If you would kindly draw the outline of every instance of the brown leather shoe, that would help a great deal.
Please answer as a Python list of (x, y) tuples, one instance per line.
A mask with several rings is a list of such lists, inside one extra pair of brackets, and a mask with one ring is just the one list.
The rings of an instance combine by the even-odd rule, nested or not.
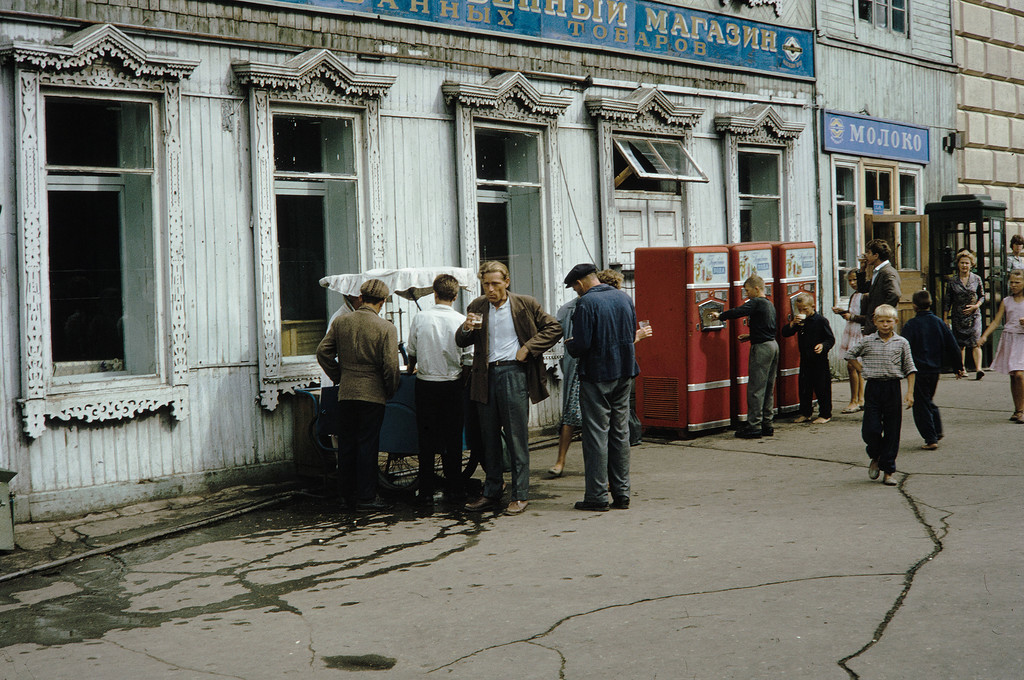
[(505, 512), (506, 514), (515, 515), (520, 514), (525, 511), (528, 505), (528, 501), (522, 500), (514, 500), (506, 507)]
[(466, 504), (463, 509), (473, 511), (481, 511), (495, 507), (499, 499), (490, 498), (485, 496), (482, 496), (477, 499)]

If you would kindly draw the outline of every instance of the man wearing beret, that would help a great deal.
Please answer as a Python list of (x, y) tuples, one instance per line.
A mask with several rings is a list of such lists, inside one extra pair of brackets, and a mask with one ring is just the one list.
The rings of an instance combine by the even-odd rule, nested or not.
[(484, 469), (486, 476), (482, 497), (465, 505), (466, 510), (478, 511), (500, 506), (503, 486), (502, 430), (505, 436), (511, 465), (511, 501), (505, 509), (506, 514), (521, 514), (527, 507), (529, 476), (528, 423), (530, 401), (537, 403), (548, 397), (543, 354), (561, 338), (561, 327), (554, 317), (544, 311), (533, 297), (509, 292), (510, 279), (507, 267), (499, 261), (489, 261), (481, 264), (478, 274), (484, 294), (468, 304), (466, 321), (456, 332), (456, 344), (462, 347), (475, 346), (470, 382), (470, 397), (477, 405), (484, 444)]
[(628, 509), (630, 502), (630, 455), (629, 432), (630, 395), (633, 379), (640, 372), (635, 360), (636, 316), (632, 301), (626, 293), (599, 281), (594, 264), (578, 264), (565, 276), (564, 283), (580, 296), (572, 320), (572, 336), (565, 340), (566, 352), (579, 359), (580, 397), (583, 425), (582, 441), (585, 472), (585, 496), (573, 506), (579, 510), (604, 511), (609, 508), (608, 496), (610, 491), (613, 508)]
[(389, 508), (377, 496), (379, 438), (387, 400), (396, 393), (399, 383), (399, 370), (397, 332), (394, 324), (378, 316), (390, 292), (386, 284), (378, 279), (369, 279), (360, 287), (362, 305), (353, 312), (335, 318), (317, 349), (317, 359), (327, 376), (338, 386), (339, 413), (338, 420), (339, 432), (346, 433), (338, 439), (338, 474), (342, 497), (358, 511), (369, 512)]

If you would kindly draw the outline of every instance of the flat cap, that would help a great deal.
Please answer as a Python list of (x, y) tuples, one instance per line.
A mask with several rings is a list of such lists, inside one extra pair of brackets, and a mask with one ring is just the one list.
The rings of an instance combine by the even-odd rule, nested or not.
[(360, 293), (363, 297), (367, 297), (382, 300), (388, 298), (390, 294), (388, 287), (383, 281), (374, 278), (366, 281), (360, 286)]
[(597, 269), (595, 265), (590, 263), (581, 263), (574, 266), (569, 272), (564, 279), (565, 287), (571, 287), (577, 281), (591, 274), (596, 273)]

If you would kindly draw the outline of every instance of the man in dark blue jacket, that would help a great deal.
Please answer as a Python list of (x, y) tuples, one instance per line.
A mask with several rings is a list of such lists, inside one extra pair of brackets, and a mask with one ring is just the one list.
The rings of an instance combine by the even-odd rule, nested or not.
[(949, 327), (931, 311), (932, 298), (928, 290), (914, 292), (912, 298), (916, 311), (916, 316), (904, 325), (902, 335), (909, 342), (914, 363), (918, 370), (914, 388), (913, 416), (915, 424), (925, 443), (922, 448), (926, 450), (938, 449), (938, 440), (943, 437), (942, 425), (939, 410), (933, 401), (939, 378), (944, 366), (953, 366), (957, 379), (967, 376), (959, 346)]
[(565, 340), (565, 348), (570, 355), (579, 359), (580, 397), (583, 425), (583, 451), (585, 470), (585, 499), (575, 504), (575, 509), (602, 511), (609, 509), (608, 496), (610, 490), (613, 508), (626, 509), (630, 503), (630, 482), (629, 471), (630, 453), (628, 421), (630, 409), (629, 401), (633, 378), (640, 372), (634, 354), (636, 316), (632, 301), (627, 294), (598, 280), (594, 264), (578, 264), (565, 276), (564, 283), (580, 296), (572, 320), (573, 335)]

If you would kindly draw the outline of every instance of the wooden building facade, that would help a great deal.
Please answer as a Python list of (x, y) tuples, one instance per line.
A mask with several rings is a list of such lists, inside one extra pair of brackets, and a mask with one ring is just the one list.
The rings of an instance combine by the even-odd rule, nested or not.
[[(313, 351), (340, 299), (316, 284), (321, 276), (385, 267), (476, 266), (484, 259), (504, 259), (512, 271), (512, 290), (533, 295), (552, 313), (572, 295), (560, 281), (577, 261), (621, 267), (630, 279), (635, 247), (806, 239), (820, 244), (823, 294), (835, 294), (837, 244), (831, 176), (841, 161), (821, 148), (821, 110), (861, 111), (848, 75), (876, 57), (851, 44), (816, 45), (814, 30), (826, 3), (699, 0), (669, 4), (643, 0), (383, 0), (303, 2), (171, 0), (149, 3), (16, 0), (0, 13), (0, 153), (10, 171), (0, 183), (0, 426), (0, 466), (14, 470), (19, 519), (42, 519), (226, 484), (291, 477), (295, 445), (306, 435), (294, 389), (320, 381)], [(900, 65), (899, 79), (934, 72), (917, 101), (867, 78), (871, 113), (938, 128), (956, 114), (940, 57)], [(934, 155), (919, 184), (920, 205), (954, 185)], [(557, 379), (552, 397), (532, 410), (533, 426), (554, 426), (560, 417)], [(386, 308), (404, 338), (415, 307), (397, 300)]]

